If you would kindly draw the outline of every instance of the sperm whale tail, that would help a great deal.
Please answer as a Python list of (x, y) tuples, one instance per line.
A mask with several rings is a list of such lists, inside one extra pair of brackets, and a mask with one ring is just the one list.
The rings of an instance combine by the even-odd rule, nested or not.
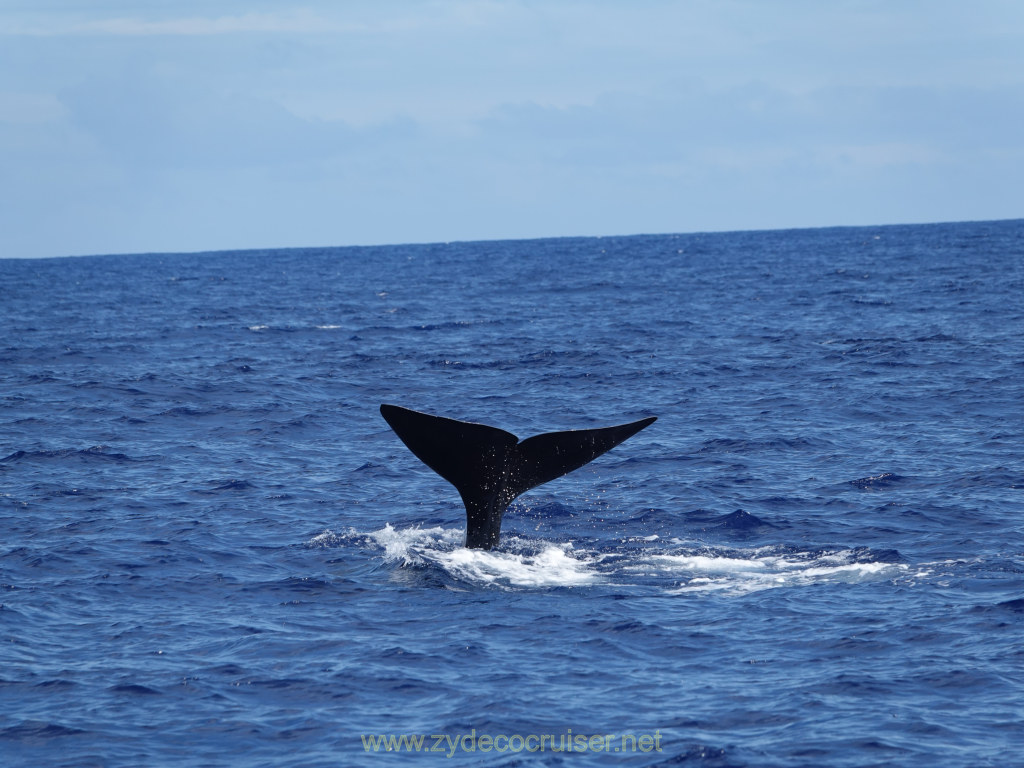
[(626, 424), (602, 428), (545, 433), (521, 441), (514, 435), (498, 428), (431, 415), (394, 405), (382, 404), (379, 411), (398, 436), (415, 455), (458, 490), (465, 505), (467, 514), (466, 547), (489, 550), (498, 544), (503, 513), (512, 500), (526, 491), (578, 469), (654, 422), (657, 417), (650, 417)]

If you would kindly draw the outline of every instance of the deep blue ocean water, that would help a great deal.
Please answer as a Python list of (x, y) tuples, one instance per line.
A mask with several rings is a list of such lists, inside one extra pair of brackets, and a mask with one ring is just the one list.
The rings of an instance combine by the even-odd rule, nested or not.
[[(0, 261), (0, 762), (6, 766), (375, 766), (393, 765), (996, 766), (1024, 764), (1024, 221), (940, 225)], [(455, 490), (411, 455), (377, 413), (382, 401), (497, 426), (519, 434), (610, 425), (657, 414), (659, 421), (590, 465), (521, 497), (506, 514), (501, 547), (491, 552), (463, 549), (464, 511)]]

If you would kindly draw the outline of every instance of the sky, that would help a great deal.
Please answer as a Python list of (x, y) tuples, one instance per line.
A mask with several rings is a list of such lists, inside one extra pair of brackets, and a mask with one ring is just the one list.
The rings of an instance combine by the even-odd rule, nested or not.
[(1024, 1), (1008, 0), (297, 0), (0, 0), (0, 258), (709, 231), (1024, 218)]

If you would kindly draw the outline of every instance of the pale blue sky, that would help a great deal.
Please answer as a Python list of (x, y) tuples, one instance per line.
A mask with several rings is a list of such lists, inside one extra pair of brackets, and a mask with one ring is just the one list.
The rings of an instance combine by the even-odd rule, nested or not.
[(1024, 3), (1019, 0), (503, 0), (371, 1), (0, 0), (0, 257), (308, 246), (848, 225), (1024, 217)]

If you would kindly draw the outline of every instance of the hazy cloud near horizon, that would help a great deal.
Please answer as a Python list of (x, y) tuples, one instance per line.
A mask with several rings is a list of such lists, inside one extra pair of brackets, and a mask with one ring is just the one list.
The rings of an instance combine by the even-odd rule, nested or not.
[(1021, 217), (1024, 168), (1024, 6), (1016, 2), (751, 2), (459, 2), (311, 2), (285, 10), (270, 2), (136, 3), (7, 2), (0, 9), (0, 257), (738, 229)]

